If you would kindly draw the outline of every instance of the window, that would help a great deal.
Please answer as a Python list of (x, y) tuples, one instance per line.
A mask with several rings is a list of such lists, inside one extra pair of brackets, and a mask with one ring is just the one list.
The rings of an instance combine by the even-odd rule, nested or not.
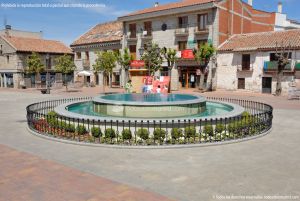
[(251, 55), (249, 54), (243, 54), (242, 57), (242, 70), (250, 70), (250, 61)]
[(144, 31), (148, 32), (144, 35), (147, 36), (151, 36), (152, 34), (152, 22), (150, 21), (146, 21), (148, 22), (144, 22)]
[(129, 48), (130, 53), (134, 59), (135, 61), (136, 57), (136, 45), (130, 45)]
[(238, 89), (245, 89), (245, 78), (238, 78)]
[(89, 52), (87, 51), (86, 50), (85, 55), (87, 57), (85, 57), (88, 62), (89, 60)]
[(208, 14), (202, 14), (198, 15), (198, 29), (199, 31), (203, 30), (207, 30), (208, 20)]
[(76, 57), (79, 61), (81, 58), (81, 52), (76, 52)]
[(197, 46), (199, 50), (201, 46), (206, 44), (207, 42), (207, 40), (197, 40)]
[(187, 47), (187, 41), (179, 41), (178, 44), (178, 50), (181, 51), (186, 49)]
[(7, 55), (6, 57), (7, 65), (9, 63), (10, 59), (9, 55)]
[[(270, 53), (270, 61), (277, 61), (276, 53)], [(291, 59), (292, 57), (292, 52), (289, 52), (289, 53), (285, 53), (285, 57), (287, 54), (289, 54), (288, 59)]]
[(136, 38), (136, 24), (129, 24), (130, 38)]
[(182, 16), (184, 17), (179, 17), (178, 20), (178, 27), (181, 28), (187, 28), (188, 26), (188, 16)]

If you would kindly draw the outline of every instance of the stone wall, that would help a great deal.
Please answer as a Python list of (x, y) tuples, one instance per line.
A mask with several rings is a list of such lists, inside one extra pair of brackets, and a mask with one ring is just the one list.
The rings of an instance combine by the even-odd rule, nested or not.
[[(275, 93), (277, 80), (276, 79), (276, 73), (266, 73), (263, 69), (265, 61), (270, 61), (270, 52), (258, 52), (244, 53), (251, 55), (251, 71), (238, 71), (239, 68), (241, 68), (242, 60), (242, 53), (224, 52), (226, 53), (219, 53), (218, 56), (217, 79), (217, 89), (234, 90), (238, 90), (238, 78), (245, 78), (245, 90), (248, 91), (258, 92), (262, 92), (262, 77), (272, 77), (272, 93)], [(288, 91), (289, 85), (294, 78), (293, 73), (289, 73), (284, 76), (282, 83), (283, 93), (287, 93)], [(296, 61), (300, 61), (300, 51), (294, 51), (292, 57), (293, 63)]]

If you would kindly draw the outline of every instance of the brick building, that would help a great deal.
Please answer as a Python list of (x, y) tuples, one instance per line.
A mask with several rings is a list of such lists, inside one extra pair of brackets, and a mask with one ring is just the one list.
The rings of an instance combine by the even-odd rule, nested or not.
[[(252, 5), (252, 0), (245, 2), (241, 0), (183, 0), (179, 2), (160, 5), (157, 2), (153, 7), (131, 13), (125, 16), (120, 17), (119, 20), (123, 22), (124, 35), (123, 42), (123, 47), (128, 47), (137, 60), (140, 58), (139, 49), (149, 42), (157, 43), (161, 47), (173, 48), (179, 51), (178, 56), (182, 58), (177, 62), (179, 76), (175, 73), (175, 78), (172, 74), (172, 80), (175, 81), (179, 79), (180, 87), (196, 87), (199, 74), (199, 67), (192, 57), (191, 50), (198, 47), (207, 42), (212, 44), (217, 47), (228, 39), (234, 34), (272, 31), (279, 29), (293, 28), (297, 27), (297, 23), (287, 23), (286, 15), (282, 14), (282, 7), (279, 6), (278, 12), (267, 12), (255, 9)], [(163, 73), (167, 72), (167, 68), (163, 68)]]
[[(51, 80), (54, 82), (56, 73), (55, 72), (55, 59), (60, 56), (64, 54), (69, 54), (73, 55), (72, 50), (59, 41), (49, 40), (42, 39), (42, 32), (33, 32), (13, 30), (10, 26), (7, 26), (5, 30), (0, 31), (0, 87), (6, 87), (17, 88), (21, 87), (21, 82), (24, 82), (25, 78), (29, 81), (25, 83), (27, 87), (34, 87), (36, 79), (35, 81), (36, 75), (31, 75), (25, 74), (26, 64), (26, 59), (34, 52), (39, 54), (44, 65), (47, 72), (49, 72)], [(41, 84), (45, 84), (46, 80), (46, 72), (41, 73), (41, 77), (38, 78)]]
[[(75, 80), (83, 82), (88, 85), (92, 82), (96, 84), (102, 83), (103, 76), (102, 74), (96, 75), (93, 70), (93, 65), (97, 57), (97, 52), (100, 51), (108, 51), (106, 50), (118, 51), (122, 48), (121, 41), (123, 32), (122, 27), (122, 23), (117, 21), (109, 22), (103, 24), (99, 24), (93, 27), (80, 37), (71, 44), (71, 47), (75, 53), (75, 64), (78, 69), (74, 72), (75, 76)], [(112, 80), (113, 85), (119, 86), (121, 82), (121, 75), (120, 68), (116, 63), (116, 67), (113, 71)], [(85, 74), (79, 73), (85, 71)], [(106, 78), (107, 81), (110, 78)]]

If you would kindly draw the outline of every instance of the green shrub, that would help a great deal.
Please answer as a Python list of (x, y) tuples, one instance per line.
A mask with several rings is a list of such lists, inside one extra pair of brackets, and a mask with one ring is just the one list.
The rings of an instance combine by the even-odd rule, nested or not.
[(139, 130), (138, 128), (137, 134), (141, 139), (145, 140), (149, 139), (149, 134), (148, 130), (144, 128), (140, 128)]
[(186, 139), (187, 138), (189, 138), (197, 136), (196, 135), (196, 130), (195, 126), (190, 126), (186, 127), (184, 131)]
[(66, 132), (75, 132), (76, 128), (75, 130), (75, 125), (74, 124), (64, 123), (63, 128), (64, 128)]
[(76, 129), (76, 131), (79, 135), (83, 135), (87, 133), (86, 127), (83, 125), (78, 125)]
[(178, 128), (174, 128), (171, 130), (171, 135), (173, 140), (174, 138), (176, 140), (183, 136), (183, 132), (182, 129)]
[(225, 131), (225, 126), (222, 124), (220, 123), (216, 125), (215, 130), (216, 133), (223, 133), (221, 132)]
[(111, 138), (111, 139), (116, 137), (116, 133), (114, 129), (112, 128), (107, 128), (105, 131), (105, 138)]
[(92, 127), (91, 129), (91, 133), (93, 137), (97, 138), (102, 136), (102, 133), (100, 128), (98, 127)]
[(131, 140), (132, 138), (132, 133), (130, 129), (124, 129), (121, 134), (122, 134), (122, 138), (125, 140)]
[(156, 140), (160, 140), (161, 141), (165, 138), (167, 133), (166, 130), (160, 128), (156, 128), (153, 133), (155, 141)]
[(57, 119), (57, 113), (53, 112), (55, 111), (51, 111), (47, 113), (46, 119), (48, 123), (51, 127), (59, 127), (59, 123)]
[(204, 126), (204, 133), (210, 136), (213, 136), (214, 134), (213, 128), (212, 125), (208, 125), (208, 124)]
[(245, 111), (242, 113), (242, 116), (243, 118), (251, 116), (251, 114), (249, 112)]
[(235, 123), (234, 122), (229, 124), (228, 124), (227, 128), (230, 133), (236, 133), (237, 131), (237, 127)]

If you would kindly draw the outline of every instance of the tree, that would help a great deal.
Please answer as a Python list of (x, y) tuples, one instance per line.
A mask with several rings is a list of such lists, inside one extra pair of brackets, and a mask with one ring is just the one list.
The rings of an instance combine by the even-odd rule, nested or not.
[(150, 75), (153, 76), (155, 72), (161, 69), (163, 60), (161, 53), (161, 51), (158, 45), (158, 44), (153, 43), (152, 45), (151, 43), (147, 45), (149, 47), (147, 48), (146, 48), (141, 58), (145, 63), (145, 67), (149, 70)]
[(76, 68), (76, 67), (73, 60), (71, 55), (64, 54), (64, 55), (57, 58), (56, 58), (55, 62), (56, 61), (55, 69), (58, 73), (59, 72), (63, 73), (65, 77), (65, 81), (66, 91), (68, 91), (68, 85), (67, 78), (67, 74), (72, 73), (73, 73)]
[(282, 41), (281, 49), (279, 53), (278, 50), (278, 46), (276, 42), (276, 54), (275, 54), (277, 62), (277, 66), (278, 66), (276, 78), (277, 78), (276, 89), (275, 94), (276, 96), (280, 96), (282, 92), (282, 84), (283, 72), (286, 66), (290, 63), (289, 59), (290, 53), (288, 50), (286, 52), (286, 46), (285, 48)]
[(29, 56), (28, 57), (26, 61), (26, 65), (27, 65), (26, 71), (29, 73), (40, 73), (44, 71), (45, 69), (44, 65), (41, 60), (40, 55), (38, 53), (32, 52), (33, 53)]
[[(103, 73), (106, 77), (107, 74), (109, 77), (109, 82), (110, 88), (112, 85), (111, 78), (113, 70), (114, 69), (116, 65), (117, 59), (114, 52), (110, 51), (105, 51), (101, 52), (97, 52), (97, 58), (94, 65), (93, 64), (93, 69), (96, 73), (103, 72)], [(105, 84), (104, 78), (103, 81), (103, 88)]]
[(215, 53), (216, 51), (212, 44), (210, 44), (206, 43), (206, 44), (199, 46), (201, 47), (197, 50), (194, 50), (194, 52), (195, 60), (199, 63), (201, 67), (200, 69), (201, 73), (200, 78), (199, 89), (202, 90), (204, 89), (204, 81), (205, 75), (204, 77), (205, 72), (205, 68), (206, 69), (209, 62), (211, 58)]
[(177, 62), (178, 58), (176, 55), (177, 55), (177, 51), (175, 49), (169, 48), (164, 47), (162, 50), (162, 53), (165, 59), (167, 60), (169, 68), (170, 67), (174, 67), (175, 63)]
[(119, 52), (115, 54), (117, 61), (117, 62), (125, 72), (125, 77), (123, 85), (125, 86), (126, 82), (127, 83), (129, 75), (128, 73), (131, 62), (134, 60), (133, 56), (131, 55), (128, 48), (126, 48), (122, 51), (120, 50)]
[(25, 72), (28, 73), (36, 74), (36, 80), (40, 78), (40, 73), (44, 71), (45, 69), (44, 65), (41, 60), (40, 55), (38, 53), (32, 52), (32, 54), (26, 58), (26, 64), (27, 68), (26, 66)]

